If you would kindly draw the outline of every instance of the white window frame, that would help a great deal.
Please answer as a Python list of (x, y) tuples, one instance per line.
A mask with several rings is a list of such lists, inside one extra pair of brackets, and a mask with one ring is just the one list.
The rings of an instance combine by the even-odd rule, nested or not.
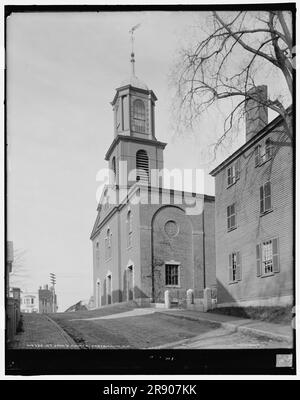
[[(259, 191), (259, 197), (260, 201), (259, 203), (260, 215), (263, 215), (272, 211), (272, 191), (271, 182), (269, 181), (266, 182), (260, 186)], [(270, 207), (266, 209), (266, 199), (269, 198), (270, 198)], [(269, 186), (269, 195), (266, 196), (266, 188), (268, 184)]]
[[(260, 243), (256, 244), (256, 261), (257, 277), (265, 277), (272, 276), (280, 272), (280, 259), (279, 238), (277, 237), (269, 238), (264, 240)], [(267, 244), (270, 248), (268, 251), (269, 253), (265, 257), (264, 248)], [(271, 264), (271, 269), (270, 267)]]
[(233, 185), (239, 180), (240, 176), (240, 159), (238, 159), (226, 169), (226, 176), (227, 188), (231, 187)]
[[(237, 228), (237, 218), (236, 207), (236, 203), (232, 203), (231, 205), (227, 206), (227, 231), (229, 232)], [(233, 207), (234, 209), (234, 213), (228, 214), (228, 211)], [(234, 217), (234, 225), (230, 226), (229, 225), (229, 220), (231, 224), (231, 222), (233, 217)]]
[(273, 257), (272, 240), (267, 240), (269, 241), (262, 242), (262, 257), (261, 261), (262, 267), (262, 275), (273, 275)]

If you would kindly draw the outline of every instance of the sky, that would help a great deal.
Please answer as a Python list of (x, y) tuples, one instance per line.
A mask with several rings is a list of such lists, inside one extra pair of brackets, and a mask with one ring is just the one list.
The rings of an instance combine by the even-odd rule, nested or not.
[(172, 101), (175, 89), (170, 85), (170, 75), (180, 48), (195, 36), (195, 28), (205, 24), (206, 13), (185, 12), (151, 12), (13, 13), (7, 20), (7, 113), (8, 167), (7, 171), (8, 197), (8, 240), (13, 240), (16, 251), (23, 252), (22, 264), (29, 276), (16, 282), (23, 290), (36, 291), (39, 286), (49, 283), (50, 271), (56, 274), (59, 311), (63, 311), (79, 300), (88, 300), (92, 293), (92, 246), (89, 238), (96, 215), (97, 171), (107, 166), (104, 156), (113, 139), (113, 116), (111, 104), (116, 89), (130, 74), (130, 55), (131, 49), (129, 29), (137, 24), (141, 24), (136, 33), (135, 46), (136, 74), (157, 95), (156, 110), (156, 136), (158, 140), (168, 143), (164, 153), (165, 168), (205, 168), (204, 190), (206, 194), (214, 194), (214, 180), (207, 173), (244, 142), (243, 135), (239, 136), (227, 151), (219, 154), (214, 162), (208, 164), (205, 156), (208, 146), (213, 143), (222, 130), (224, 115), (221, 108), (213, 114), (207, 114), (196, 131), (178, 135), (175, 131), (172, 119)]

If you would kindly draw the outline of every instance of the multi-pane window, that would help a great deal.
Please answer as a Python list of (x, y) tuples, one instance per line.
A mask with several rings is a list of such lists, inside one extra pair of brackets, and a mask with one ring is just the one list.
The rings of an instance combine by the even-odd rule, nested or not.
[(149, 182), (149, 161), (147, 153), (145, 150), (138, 150), (136, 154), (136, 174), (137, 172), (136, 179), (137, 181), (148, 182)]
[(234, 229), (236, 226), (236, 209), (235, 204), (233, 204), (227, 207), (227, 229), (230, 230)]
[(127, 226), (127, 246), (128, 248), (132, 246), (132, 234), (133, 230), (132, 223), (132, 214), (130, 210), (129, 210), (127, 214), (127, 222), (126, 220)]
[(279, 253), (278, 238), (274, 238), (276, 239), (271, 239), (264, 241), (260, 244), (256, 244), (256, 258), (257, 272), (257, 276), (262, 276), (280, 272), (279, 271)]
[(227, 169), (227, 186), (231, 186), (232, 185), (239, 179), (240, 175), (240, 162), (239, 158), (236, 162), (229, 167)]
[(272, 205), (271, 204), (271, 184), (272, 183), (268, 182), (261, 186), (260, 187), (260, 213), (262, 214), (266, 212), (271, 210)]
[(241, 267), (240, 252), (234, 252), (230, 254), (229, 255), (229, 282), (236, 282), (241, 280)]
[(270, 240), (266, 242), (263, 242), (262, 247), (262, 261), (263, 273), (265, 274), (274, 272), (273, 271), (273, 258), (272, 245), (272, 241)]
[(179, 265), (170, 264), (166, 264), (165, 267), (165, 281), (167, 286), (170, 285), (178, 286), (179, 284)]
[(145, 106), (143, 101), (139, 99), (138, 99), (134, 101), (133, 108), (133, 126), (134, 130), (143, 133), (145, 133), (146, 130), (145, 125), (146, 120), (145, 115)]

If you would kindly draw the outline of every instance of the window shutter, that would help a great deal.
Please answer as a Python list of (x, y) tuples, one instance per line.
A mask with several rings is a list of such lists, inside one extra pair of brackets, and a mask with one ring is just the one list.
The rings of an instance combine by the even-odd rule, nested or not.
[(235, 202), (232, 206), (232, 227), (236, 227), (236, 205)]
[(232, 282), (233, 278), (232, 273), (232, 254), (229, 254), (229, 282)]
[(142, 181), (150, 183), (149, 182), (149, 161), (147, 153), (145, 150), (139, 150), (136, 154), (136, 163), (137, 177), (137, 181)]
[(265, 207), (265, 211), (270, 210), (271, 208), (271, 183), (269, 182), (267, 182), (264, 186), (265, 204), (264, 209)]
[(260, 213), (263, 213), (264, 211), (264, 188), (262, 185), (260, 188)]
[(230, 206), (228, 206), (227, 209), (227, 229), (230, 229)]
[(278, 239), (276, 238), (272, 240), (272, 244), (273, 260), (273, 272), (276, 273), (280, 272), (279, 263), (279, 256)]
[(261, 246), (262, 245), (258, 244), (256, 246), (256, 261), (257, 271), (257, 275), (258, 277), (261, 276)]
[(240, 281), (242, 280), (241, 262), (240, 252), (238, 252), (240, 251), (236, 252), (236, 262), (237, 266), (236, 264), (237, 274), (237, 280)]
[(259, 166), (260, 162), (260, 146), (257, 146), (255, 149), (255, 166)]
[(238, 180), (240, 176), (240, 159), (238, 159), (235, 164), (235, 180)]

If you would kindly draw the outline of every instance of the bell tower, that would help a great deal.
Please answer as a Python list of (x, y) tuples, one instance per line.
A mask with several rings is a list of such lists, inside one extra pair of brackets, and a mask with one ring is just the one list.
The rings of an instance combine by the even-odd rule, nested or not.
[(130, 188), (135, 182), (153, 186), (162, 186), (162, 177), (160, 172), (163, 168), (163, 150), (167, 144), (157, 140), (155, 134), (155, 115), (154, 110), (157, 99), (153, 91), (149, 89), (147, 85), (138, 78), (135, 73), (135, 56), (132, 49), (131, 58), (131, 74), (129, 78), (121, 82), (120, 86), (116, 90), (114, 98), (111, 104), (113, 108), (114, 122), (114, 139), (106, 154), (105, 158), (108, 162), (110, 170), (114, 172), (109, 184)]
[(130, 78), (122, 82), (120, 86), (116, 90), (115, 96), (112, 102), (114, 117), (114, 130), (115, 136), (119, 135), (138, 137), (145, 139), (155, 139), (155, 116), (154, 118), (155, 103), (157, 99), (153, 91), (148, 89), (147, 85), (135, 76), (135, 62), (134, 53), (131, 53), (131, 74)]

